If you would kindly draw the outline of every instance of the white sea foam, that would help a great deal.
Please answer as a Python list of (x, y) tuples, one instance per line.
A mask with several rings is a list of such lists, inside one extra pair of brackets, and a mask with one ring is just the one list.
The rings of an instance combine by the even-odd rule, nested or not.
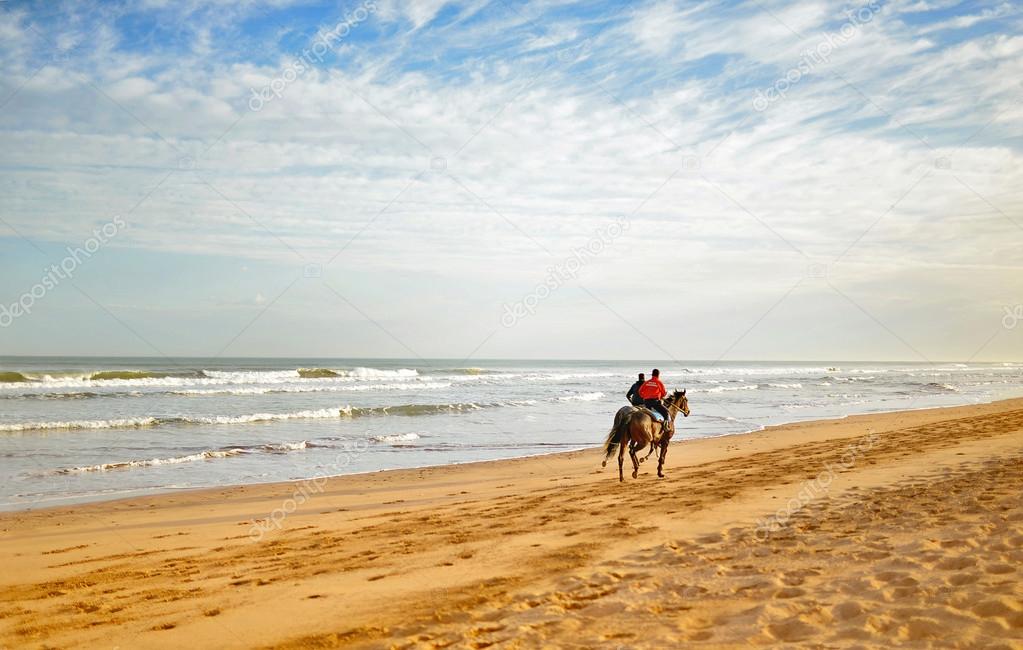
[(231, 371), (203, 370), (206, 379), (220, 380), (226, 383), (238, 383), (242, 384), (255, 383), (276, 383), (295, 380), (301, 378), (297, 369), (295, 370), (263, 371)]
[(326, 376), (302, 377), (308, 370), (293, 369), (289, 370), (219, 370), (205, 369), (193, 376), (148, 376), (102, 379), (93, 378), (97, 373), (25, 375), (31, 381), (23, 382), (0, 383), (0, 390), (10, 390), (14, 388), (30, 386), (44, 388), (101, 388), (105, 387), (124, 388), (132, 387), (147, 388), (172, 387), (281, 384), (291, 382), (344, 382), (389, 380), (395, 381), (414, 380), (420, 376), (417, 370), (405, 368), (392, 370), (362, 367), (347, 369), (318, 369), (330, 374)]
[(509, 400), (481, 404), (469, 402), (430, 404), (399, 404), (390, 406), (362, 407), (343, 406), (278, 413), (266, 412), (236, 415), (184, 416), (111, 419), (107, 420), (89, 420), (11, 423), (0, 425), (0, 432), (15, 432), (49, 430), (135, 428), (171, 424), (210, 425), (232, 425), (304, 419), (323, 419), (370, 416), (416, 416), (474, 411), (494, 407), (517, 407), (537, 404), (536, 400)]
[(109, 462), (100, 464), (60, 469), (52, 472), (58, 474), (71, 474), (112, 471), (188, 463), (233, 457), (245, 454), (262, 452), (267, 453), (282, 453), (306, 449), (312, 445), (306, 441), (290, 443), (270, 443), (257, 447), (240, 447), (201, 451), (196, 453), (172, 457)]
[(588, 379), (595, 378), (616, 377), (621, 376), (617, 373), (603, 372), (581, 372), (577, 373), (542, 373), (521, 375), (522, 379), (532, 382), (547, 381), (561, 381), (575, 379)]
[(382, 443), (393, 443), (410, 442), (422, 438), (418, 433), (403, 433), (401, 434), (393, 434), (376, 436), (371, 438), (372, 441)]
[(405, 368), (394, 370), (384, 370), (372, 368), (360, 367), (349, 370), (339, 372), (343, 376), (364, 379), (401, 378), (413, 378), (419, 376), (418, 370)]
[(737, 391), (748, 390), (756, 390), (760, 387), (756, 384), (744, 384), (737, 386), (717, 386), (705, 390), (702, 392), (711, 393), (717, 393)]
[(337, 418), (353, 413), (351, 407), (345, 407), (308, 410), (286, 413), (260, 413), (232, 416), (191, 416), (160, 418), (153, 417), (137, 418), (120, 418), (101, 420), (43, 421), (0, 424), (0, 432), (20, 432), (50, 430), (81, 430), (149, 427), (173, 423), (196, 424), (237, 424), (302, 419)]
[(136, 428), (153, 426), (159, 423), (159, 419), (152, 417), (144, 417), (142, 418), (127, 418), (103, 420), (83, 420), (36, 422), (26, 422), (6, 424), (0, 424), (0, 432), (14, 432), (38, 430), (68, 430), (91, 429), (126, 428)]
[(244, 449), (228, 449), (226, 450), (210, 450), (188, 455), (165, 458), (156, 458), (144, 460), (121, 461), (55, 470), (56, 474), (70, 474), (113, 471), (157, 466), (162, 465), (177, 464), (231, 457), (246, 453)]
[(338, 418), (351, 413), (351, 406), (338, 408), (329, 408), (282, 413), (260, 413), (232, 416), (183, 417), (170, 420), (194, 424), (238, 424), (289, 420), (296, 419), (313, 419)]
[(364, 392), (434, 390), (452, 387), (450, 382), (440, 382), (418, 381), (414, 382), (391, 384), (368, 384), (320, 385), (286, 384), (267, 386), (246, 386), (226, 388), (190, 389), (170, 391), (172, 394), (197, 396), (210, 395), (258, 395), (276, 393), (308, 393), (331, 392)]
[(276, 452), (296, 451), (306, 449), (316, 445), (313, 445), (307, 441), (299, 441), (301, 442), (289, 443), (269, 443), (262, 446), (261, 449), (265, 451)]
[(571, 401), (596, 401), (604, 398), (605, 394), (602, 392), (591, 392), (587, 393), (564, 396), (560, 396), (555, 399), (558, 401), (564, 402)]
[(709, 366), (689, 368), (679, 371), (662, 369), (661, 377), (683, 377), (690, 375), (752, 376), (766, 375), (775, 376), (821, 375), (839, 370), (837, 368), (820, 366), (762, 367)]

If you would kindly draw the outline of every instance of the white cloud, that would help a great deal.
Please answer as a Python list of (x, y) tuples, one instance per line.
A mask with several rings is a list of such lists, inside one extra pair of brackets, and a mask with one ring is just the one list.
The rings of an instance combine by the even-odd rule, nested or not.
[[(620, 215), (632, 215), (629, 235), (586, 271), (582, 280), (616, 303), (642, 311), (659, 298), (659, 286), (635, 286), (636, 266), (654, 263), (666, 277), (683, 276), (706, 315), (726, 313), (792, 287), (812, 261), (828, 263), (856, 242), (834, 270), (834, 279), (880, 296), (934, 289), (922, 268), (955, 276), (938, 298), (946, 307), (997, 302), (1007, 286), (1023, 290), (1017, 278), (992, 287), (990, 278), (1023, 265), (1017, 221), (1023, 223), (1023, 164), (1016, 130), (1023, 38), (1015, 28), (948, 46), (883, 10), (765, 112), (753, 110), (753, 93), (791, 70), (842, 16), (820, 3), (738, 14), (713, 5), (679, 6), (664, 2), (641, 6), (599, 32), (576, 16), (541, 20), (539, 31), (515, 11), (458, 7), (459, 16), (476, 15), (470, 26), (444, 29), (453, 51), (433, 51), (434, 64), (403, 67), (403, 56), (421, 63), (414, 36), (403, 31), (389, 44), (355, 42), (345, 68), (311, 70), (258, 112), (246, 110), (250, 91), (281, 75), (275, 54), (242, 62), (217, 57), (218, 40), (197, 29), (206, 58), (126, 51), (112, 23), (102, 27), (78, 60), (46, 64), (30, 81), (23, 54), (37, 43), (18, 20), (0, 23), (11, 35), (1, 50), (13, 86), (26, 81), (4, 111), (0, 215), (32, 238), (75, 242), (97, 222), (130, 211), (130, 227), (111, 247), (210, 254), (290, 264), (327, 260), (344, 247), (333, 268), (381, 274), (430, 272), (441, 287), (458, 287), (466, 276), (510, 292), (537, 284), (545, 267), (588, 239), (594, 229)], [(407, 23), (432, 40), (431, 22), (448, 2), (381, 4), (381, 17)], [(585, 60), (558, 58), (557, 46), (586, 42)], [(496, 312), (503, 295), (476, 297), (478, 310)], [(712, 54), (727, 58), (721, 69), (695, 64)], [(528, 5), (524, 16), (543, 15), (547, 5)], [(396, 294), (416, 311), (416, 295)], [(503, 46), (495, 56), (484, 47), (488, 40)]]

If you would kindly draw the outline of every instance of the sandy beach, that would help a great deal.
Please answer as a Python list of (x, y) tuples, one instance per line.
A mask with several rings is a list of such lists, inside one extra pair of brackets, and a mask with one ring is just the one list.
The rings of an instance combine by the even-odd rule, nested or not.
[(601, 469), (599, 449), (514, 460), (360, 475), (316, 481), (193, 491), (0, 515), (0, 647), (207, 647), (594, 648), (724, 647), (792, 642), (821, 647), (870, 647), (898, 645), (1023, 648), (1023, 399), (983, 405), (855, 417), (785, 426), (745, 435), (679, 442), (670, 449), (664, 480), (656, 479), (653, 459), (642, 466), (639, 479), (618, 484), (617, 467)]

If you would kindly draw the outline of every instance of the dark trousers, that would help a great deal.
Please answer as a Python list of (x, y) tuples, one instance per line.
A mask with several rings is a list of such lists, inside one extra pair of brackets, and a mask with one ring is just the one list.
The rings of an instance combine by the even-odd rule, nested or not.
[(667, 409), (659, 399), (645, 399), (643, 405), (663, 415), (666, 422), (669, 420), (669, 414)]

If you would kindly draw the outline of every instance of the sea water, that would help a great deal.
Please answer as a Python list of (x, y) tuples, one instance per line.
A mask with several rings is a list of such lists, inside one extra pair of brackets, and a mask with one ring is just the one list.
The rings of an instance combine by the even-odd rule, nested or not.
[[(186, 488), (277, 481), (535, 455), (600, 445), (637, 372), (651, 373), (652, 361), (484, 361), (462, 362), (439, 360), (48, 358), (0, 357), (0, 509), (22, 509)], [(754, 431), (773, 424), (884, 411), (961, 405), (1023, 395), (1023, 363), (911, 364), (819, 362), (753, 363), (728, 361), (660, 365), (667, 388), (687, 388), (692, 415), (678, 420), (675, 454), (684, 454), (684, 440)]]

